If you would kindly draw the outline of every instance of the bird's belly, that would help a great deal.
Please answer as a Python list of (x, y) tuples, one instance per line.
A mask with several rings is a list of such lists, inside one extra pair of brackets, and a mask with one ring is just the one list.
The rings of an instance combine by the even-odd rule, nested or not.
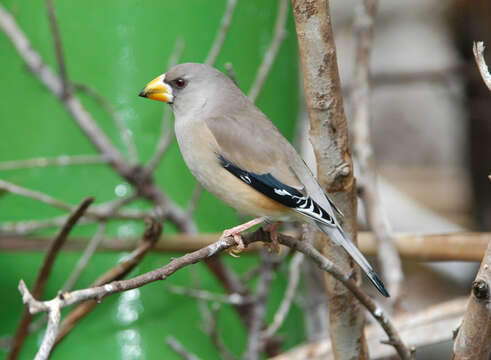
[(202, 186), (220, 200), (242, 213), (253, 216), (265, 216), (273, 220), (279, 220), (286, 221), (292, 218), (293, 212), (291, 209), (257, 191), (239, 179), (229, 172), (220, 164), (218, 156), (220, 150), (213, 136), (207, 127), (196, 124), (186, 126), (187, 129), (180, 128), (178, 123), (176, 123), (176, 137), (184, 159), (191, 172)]

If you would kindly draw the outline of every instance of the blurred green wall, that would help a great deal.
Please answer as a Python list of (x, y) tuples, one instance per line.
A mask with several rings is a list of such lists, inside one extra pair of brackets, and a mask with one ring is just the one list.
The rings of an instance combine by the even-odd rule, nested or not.
[[(146, 82), (163, 72), (178, 36), (185, 40), (185, 48), (180, 62), (204, 60), (212, 43), (225, 7), (225, 1), (211, 0), (159, 1), (140, 0), (70, 1), (55, 0), (69, 77), (72, 81), (92, 85), (115, 107), (133, 133), (140, 159), (145, 162), (151, 157), (159, 137), (163, 104), (139, 98), (137, 94)], [(165, 336), (174, 335), (190, 349), (197, 352), (203, 359), (215, 359), (217, 355), (207, 336), (199, 328), (199, 313), (195, 301), (164, 293), (162, 284), (152, 284), (135, 292), (109, 298), (54, 352), (53, 359), (84, 359), (90, 356), (112, 359), (131, 359), (176, 358), (163, 343)], [(95, 150), (57, 100), (29, 72), (7, 38), (0, 32), (0, 161), (82, 154), (96, 154)], [(270, 0), (239, 0), (230, 31), (216, 65), (222, 71), (226, 61), (232, 62), (241, 88), (247, 92), (272, 36), (278, 2)], [(100, 202), (115, 199), (115, 187), (125, 183), (107, 165), (38, 168), (0, 172), (0, 178), (29, 188), (36, 189), (73, 204), (90, 195)], [(297, 111), (297, 60), (296, 39), (292, 17), (289, 16), (287, 35), (257, 103), (287, 137), (292, 137)], [(0, 336), (10, 336), (15, 329), (22, 307), (16, 287), (21, 277), (31, 284), (42, 258), (42, 254), (1, 253), (0, 269), (4, 289), (0, 302), (0, 309), (10, 309), (1, 316)], [(44, 1), (5, 0), (1, 3), (13, 14), (33, 46), (53, 69), (57, 67)], [(185, 166), (175, 142), (156, 171), (156, 179), (167, 194), (183, 207), (190, 198), (195, 181)], [(61, 214), (58, 210), (31, 200), (6, 194), (0, 197), (0, 222), (46, 218)], [(219, 231), (238, 223), (236, 213), (205, 192), (196, 212), (196, 220), (201, 232)], [(238, 354), (245, 344), (244, 331), (232, 310), (224, 310), (220, 327), (233, 351)], [(124, 152), (124, 148), (113, 122), (94, 101), (81, 94), (83, 103), (117, 146)], [(79, 255), (71, 253), (61, 255), (45, 294), (48, 299), (56, 293)], [(77, 286), (82, 287), (91, 283), (97, 275), (114, 264), (123, 254), (98, 254)], [(138, 236), (142, 229), (141, 224), (129, 222), (113, 222), (108, 230), (111, 235)], [(296, 343), (302, 336), (300, 317), (296, 310), (287, 322), (288, 333), (286, 347)], [(168, 262), (169, 256), (152, 255), (141, 264), (136, 272), (146, 271)], [(30, 337), (22, 359), (32, 358), (42, 333)], [(217, 291), (221, 290), (203, 267), (197, 266), (204, 287), (210, 286)], [(238, 271), (245, 271), (256, 260), (245, 256), (232, 262)], [(279, 301), (285, 279), (281, 273), (275, 283), (272, 307)], [(186, 270), (170, 279), (185, 286), (190, 283), (190, 271)], [(79, 226), (74, 233), (86, 235), (93, 233), (94, 226)], [(125, 305), (131, 317), (124, 320)]]

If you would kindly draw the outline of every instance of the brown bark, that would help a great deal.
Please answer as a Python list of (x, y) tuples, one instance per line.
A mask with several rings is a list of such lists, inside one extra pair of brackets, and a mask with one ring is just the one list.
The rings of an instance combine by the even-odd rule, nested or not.
[[(311, 128), (310, 137), (318, 164), (318, 181), (345, 215), (341, 225), (356, 243), (356, 205), (355, 182), (349, 145), (347, 124), (344, 110), (336, 56), (336, 50), (333, 37), (328, 0), (293, 0), (293, 9), (301, 59), (305, 93)], [(330, 330), (336, 359), (353, 359), (368, 358), (363, 332), (364, 322), (364, 315), (359, 304), (344, 286), (329, 275), (326, 279), (330, 312)], [(352, 272), (354, 267), (351, 259), (340, 247), (335, 245), (324, 237), (324, 254), (342, 268), (344, 272)], [(359, 280), (359, 272), (354, 276)]]

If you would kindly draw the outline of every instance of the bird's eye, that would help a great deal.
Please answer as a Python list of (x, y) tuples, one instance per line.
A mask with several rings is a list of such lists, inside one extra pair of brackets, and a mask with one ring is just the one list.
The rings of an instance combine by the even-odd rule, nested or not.
[(182, 88), (186, 85), (186, 81), (185, 80), (181, 78), (176, 78), (178, 79), (174, 80), (174, 83), (177, 88)]

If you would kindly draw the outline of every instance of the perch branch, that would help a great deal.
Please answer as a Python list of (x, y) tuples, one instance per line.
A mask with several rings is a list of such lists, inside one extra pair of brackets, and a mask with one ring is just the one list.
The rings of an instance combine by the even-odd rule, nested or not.
[[(65, 242), (68, 235), (74, 226), (94, 200), (93, 198), (86, 198), (81, 203), (73, 212), (60, 230), (55, 238), (52, 242), (47, 252), (40, 270), (36, 278), (33, 288), (33, 296), (36, 298), (40, 298), (43, 294), (45, 286), (52, 269), (55, 260), (59, 251)], [(32, 311), (31, 313), (25, 310), (22, 315), (21, 320), (14, 337), (12, 341), (12, 346), (8, 356), (8, 360), (15, 359), (18, 357), (24, 342), (29, 332), (29, 328), (32, 318)], [(53, 322), (56, 318), (55, 311), (50, 317), (51, 325), (50, 330), (52, 331)], [(53, 303), (56, 308), (58, 305), (58, 299), (53, 302)], [(50, 304), (46, 309), (52, 310), (52, 308)]]
[(488, 66), (487, 66), (483, 55), (485, 47), (483, 41), (473, 42), (473, 51), (474, 57), (482, 78), (485, 84), (491, 92), (491, 75), (489, 72)]
[(249, 99), (253, 102), (255, 102), (260, 93), (266, 79), (271, 69), (281, 45), (286, 35), (286, 23), (288, 16), (288, 12), (289, 0), (279, 0), (278, 8), (272, 41), (264, 56), (248, 94)]
[[(60, 302), (60, 309), (82, 301), (91, 300), (102, 301), (106, 296), (139, 287), (155, 281), (166, 279), (181, 268), (211, 257), (236, 245), (235, 240), (228, 236), (198, 250), (175, 259), (165, 266), (127, 280), (115, 281), (104, 285), (62, 294), (63, 298)], [(312, 245), (281, 234), (279, 234), (278, 239), (280, 243), (292, 249), (300, 252), (312, 260), (322, 269), (329, 273), (348, 288), (380, 324), (388, 336), (390, 343), (397, 351), (403, 360), (410, 359), (410, 351), (405, 347), (391, 321), (380, 307), (367, 295), (361, 289), (354, 280), (351, 273), (345, 273), (337, 266), (316, 250)], [(268, 233), (260, 229), (244, 236), (244, 244), (248, 245), (254, 242), (270, 242)], [(38, 306), (32, 306), (28, 301), (27, 305), (32, 314), (44, 311)], [(25, 294), (28, 290), (25, 284), (21, 279), (20, 285), (21, 293)], [(41, 302), (47, 306), (52, 300)]]

